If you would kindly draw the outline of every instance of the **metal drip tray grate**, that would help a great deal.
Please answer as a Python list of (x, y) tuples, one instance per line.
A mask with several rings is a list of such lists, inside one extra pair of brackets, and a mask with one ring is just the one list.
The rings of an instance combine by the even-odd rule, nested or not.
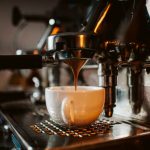
[(67, 128), (63, 126), (61, 126), (55, 123), (51, 120), (45, 120), (41, 122), (30, 126), (36, 133), (40, 133), (44, 134), (53, 135), (67, 136), (78, 137), (83, 138), (81, 137), (92, 136), (102, 134), (104, 134), (110, 132), (111, 127), (115, 124), (118, 124), (118, 122), (106, 120), (107, 119), (101, 119), (103, 120), (99, 120), (88, 126), (83, 128)]

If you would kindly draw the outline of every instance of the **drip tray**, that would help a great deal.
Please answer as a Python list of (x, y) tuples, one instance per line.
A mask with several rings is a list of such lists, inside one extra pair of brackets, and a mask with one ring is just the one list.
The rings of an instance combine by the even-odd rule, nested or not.
[(36, 133), (46, 134), (51, 135), (68, 136), (77, 137), (77, 138), (88, 137), (96, 135), (102, 135), (107, 133), (110, 132), (111, 128), (114, 124), (119, 124), (119, 122), (111, 121), (104, 119), (100, 120), (98, 120), (92, 124), (86, 127), (82, 128), (69, 128), (56, 124), (54, 121), (50, 120), (45, 120), (43, 121), (30, 126)]
[(11, 133), (11, 137), (20, 144), (21, 149), (33, 149), (64, 150), (76, 150), (80, 149), (84, 150), (99, 149), (101, 148), (106, 150), (110, 148), (110, 147), (114, 146), (116, 150), (122, 145), (122, 149), (133, 149), (130, 145), (137, 145), (137, 143), (142, 144), (142, 149), (145, 144), (149, 144), (150, 134), (150, 128), (136, 122), (130, 122), (131, 118), (127, 119), (121, 116), (115, 115), (111, 118), (106, 118), (102, 115), (97, 121), (90, 125), (86, 127), (82, 128), (67, 128), (63, 126), (57, 124), (52, 120), (50, 119), (47, 111), (45, 105), (34, 105), (28, 101), (22, 101), (18, 102), (15, 102), (3, 105), (1, 108), (0, 114), (10, 127)]

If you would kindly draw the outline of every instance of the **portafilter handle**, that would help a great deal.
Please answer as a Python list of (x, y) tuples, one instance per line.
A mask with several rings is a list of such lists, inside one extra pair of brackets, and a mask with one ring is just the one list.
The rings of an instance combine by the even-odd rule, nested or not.
[(39, 69), (46, 65), (47, 64), (54, 64), (56, 63), (52, 56), (53, 55), (0, 55), (0, 70), (11, 69), (11, 70), (14, 69)]

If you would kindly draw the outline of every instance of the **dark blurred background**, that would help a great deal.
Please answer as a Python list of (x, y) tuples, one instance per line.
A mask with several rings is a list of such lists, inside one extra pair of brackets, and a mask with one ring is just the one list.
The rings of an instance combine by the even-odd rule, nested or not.
[[(15, 52), (16, 48), (22, 48), (26, 50), (29, 49), (34, 49), (35, 47), (46, 27), (46, 26), (45, 22), (36, 22), (32, 21), (26, 22), (26, 25), (20, 32), (18, 31), (19, 25), (22, 21), (21, 19), (16, 26), (14, 26), (12, 20), (14, 7), (18, 7), (19, 11), (20, 10), (21, 14), (45, 16), (45, 18), (49, 18), (54, 17), (60, 19), (60, 20), (63, 24), (67, 21), (68, 24), (70, 24), (70, 30), (75, 30), (79, 29), (74, 25), (80, 25), (82, 19), (85, 14), (88, 7), (91, 2), (91, 0), (80, 0), (82, 1), (74, 0), (37, 0), (39, 1), (33, 0), (25, 0), (27, 1), (19, 0), (1, 0), (0, 3), (0, 11), (1, 9), (0, 18), (1, 18), (0, 25), (0, 54), (12, 54)], [(69, 25), (67, 25), (68, 27), (69, 29)]]
[[(9, 55), (16, 54), (16, 50), (20, 49), (24, 51), (24, 52), (29, 51), (36, 49), (38, 43), (46, 29), (47, 28), (49, 19), (52, 18), (56, 19), (59, 23), (61, 28), (61, 32), (79, 31), (81, 27), (81, 23), (85, 21), (84, 20), (85, 16), (87, 16), (91, 6), (92, 0), (37, 0), (25, 0), (27, 1), (19, 0), (1, 0), (0, 3), (0, 11), (1, 9), (0, 18), (1, 18), (0, 25), (0, 55)], [(12, 72), (7, 70), (0, 71), (0, 75), (1, 79), (4, 82), (0, 82), (0, 91), (5, 89), (12, 75)], [(44, 18), (40, 21), (36, 21), (33, 19), (27, 20), (25, 16), (35, 16), (40, 18)]]

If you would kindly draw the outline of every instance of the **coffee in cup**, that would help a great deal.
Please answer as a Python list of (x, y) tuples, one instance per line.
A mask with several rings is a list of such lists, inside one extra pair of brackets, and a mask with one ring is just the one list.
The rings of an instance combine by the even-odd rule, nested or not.
[(97, 120), (97, 119), (100, 115), (102, 113), (105, 100), (105, 89), (100, 87), (88, 86), (78, 86), (78, 90), (74, 91), (74, 86), (59, 86), (57, 87), (52, 87), (46, 88), (45, 93), (46, 103), (47, 109), (49, 113), (52, 120), (57, 123), (61, 125), (64, 125), (69, 127), (78, 126), (84, 126), (88, 125)]

